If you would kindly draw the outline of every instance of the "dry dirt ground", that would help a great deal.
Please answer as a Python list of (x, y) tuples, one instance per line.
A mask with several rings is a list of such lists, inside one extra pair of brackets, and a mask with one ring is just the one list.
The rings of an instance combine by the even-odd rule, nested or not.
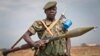
[[(100, 56), (100, 45), (99, 47), (95, 46), (91, 46), (87, 47), (72, 47), (71, 52), (71, 56)], [(8, 56), (33, 56), (34, 55), (34, 51), (31, 50), (31, 49), (27, 49), (25, 50), (21, 50), (14, 52), (8, 54)], [(1, 52), (0, 51), (0, 56), (3, 56)]]
[(100, 56), (100, 46), (88, 46), (86, 47), (73, 47), (71, 50), (71, 55), (74, 56)]

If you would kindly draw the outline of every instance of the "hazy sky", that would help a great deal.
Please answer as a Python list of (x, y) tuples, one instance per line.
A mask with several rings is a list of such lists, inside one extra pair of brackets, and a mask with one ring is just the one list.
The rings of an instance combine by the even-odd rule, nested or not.
[[(44, 19), (45, 17), (44, 11), (43, 10), (43, 6), (50, 0), (0, 0), (0, 48), (10, 48), (24, 33), (31, 25), (35, 20)], [(74, 38), (70, 39), (72, 40), (72, 45), (78, 45), (82, 43), (95, 43), (100, 44), (100, 4), (100, 0), (57, 0), (58, 4), (57, 3), (58, 11), (56, 18), (59, 18), (61, 14), (66, 9), (65, 15), (67, 18), (72, 20), (73, 24), (70, 28), (69, 30), (79, 27), (86, 26), (98, 26), (99, 28), (98, 27), (95, 31), (91, 31), (87, 33), (86, 34), (79, 37)], [(35, 40), (38, 40), (37, 35), (35, 35), (31, 37)], [(23, 41), (22, 40), (19, 44), (19, 45), (24, 44), (26, 43)]]

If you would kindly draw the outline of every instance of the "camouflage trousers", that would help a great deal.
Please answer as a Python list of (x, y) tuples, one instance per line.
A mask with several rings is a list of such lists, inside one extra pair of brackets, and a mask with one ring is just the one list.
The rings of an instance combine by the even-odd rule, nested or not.
[(56, 54), (58, 55), (48, 54), (50, 55), (45, 54), (41, 53), (43, 54), (38, 54), (35, 56), (69, 56), (65, 54), (63, 55)]
[(64, 55), (55, 54), (57, 55), (53, 54), (47, 54), (44, 52), (39, 52), (33, 56), (70, 56), (67, 54), (62, 54)]
[[(43, 56), (69, 56), (67, 55), (40, 55)], [(38, 56), (37, 54), (36, 56)]]

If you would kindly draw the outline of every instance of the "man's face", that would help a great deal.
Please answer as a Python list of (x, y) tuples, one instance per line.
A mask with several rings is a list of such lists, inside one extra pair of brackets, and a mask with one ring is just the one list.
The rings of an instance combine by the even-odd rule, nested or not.
[(57, 10), (56, 6), (49, 8), (45, 10), (46, 16), (51, 19), (54, 19), (57, 12)]

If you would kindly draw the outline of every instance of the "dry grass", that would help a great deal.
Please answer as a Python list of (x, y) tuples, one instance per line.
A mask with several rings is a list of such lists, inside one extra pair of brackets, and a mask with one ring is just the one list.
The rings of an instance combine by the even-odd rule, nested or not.
[[(90, 47), (72, 47), (71, 51), (71, 55), (74, 56), (100, 56), (100, 47), (95, 47), (97, 46), (93, 47), (94, 46)], [(25, 50), (21, 50), (14, 52), (8, 54), (8, 56), (33, 56), (34, 55), (34, 51), (31, 50), (31, 49), (27, 49)], [(0, 51), (0, 56), (3, 56), (1, 52)]]
[(100, 56), (100, 47), (96, 46), (90, 46), (86, 47), (73, 47), (71, 50), (71, 55), (74, 56)]
[[(34, 51), (31, 50), (31, 49), (27, 49), (25, 50), (21, 50), (14, 52), (8, 54), (7, 56), (33, 56), (34, 55)], [(1, 52), (0, 55), (1, 56), (3, 56)]]

